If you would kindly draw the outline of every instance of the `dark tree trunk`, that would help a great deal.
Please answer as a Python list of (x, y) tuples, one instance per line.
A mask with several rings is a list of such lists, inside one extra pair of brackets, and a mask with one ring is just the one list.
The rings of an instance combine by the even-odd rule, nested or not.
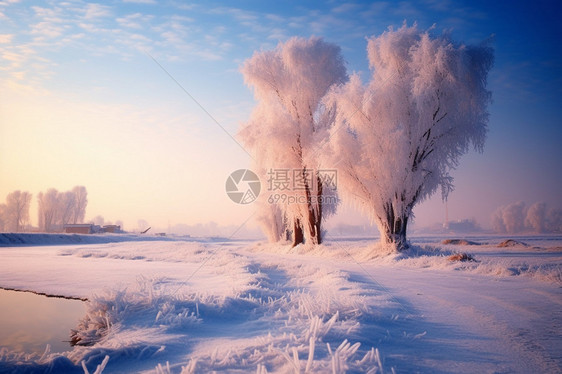
[[(316, 191), (311, 191), (311, 187), (309, 186), (306, 187), (307, 210), (308, 217), (307, 218), (307, 238), (305, 238), (311, 242), (309, 243), (315, 245), (317, 244), (321, 244), (322, 240), (321, 226), (322, 218), (322, 186), (321, 181), (319, 177), (317, 177), (317, 187)], [(313, 201), (312, 196), (314, 192), (314, 197), (316, 201)], [(319, 205), (315, 210), (315, 204)]]
[(323, 194), (321, 181), (319, 177), (317, 179), (317, 192), (316, 197), (318, 209), (314, 209), (314, 205), (309, 200), (308, 210), (309, 208), (309, 217), (311, 232), (311, 239), (314, 244), (321, 244), (323, 239), (321, 230), (322, 216), (322, 194)]
[(387, 203), (385, 209), (386, 215), (385, 220), (382, 221), (383, 232), (381, 232), (383, 242), (392, 246), (398, 251), (402, 251), (408, 248), (409, 246), (406, 235), (407, 233), (407, 226), (409, 215), (404, 212), (400, 212), (400, 215), (395, 213), (391, 203)]
[(293, 242), (292, 247), (294, 247), (298, 245), (299, 244), (303, 244), (304, 242), (304, 233), (302, 225), (300, 220), (296, 219), (294, 222), (293, 231)]
[(281, 240), (288, 241), (292, 240), (291, 239), (291, 230), (289, 226), (289, 221), (286, 215), (284, 213), (283, 215), (283, 231), (281, 235)]
[(311, 245), (312, 244), (320, 244), (321, 240), (321, 235), (319, 227), (320, 227), (319, 217), (317, 218), (313, 211), (309, 210), (308, 215), (308, 238), (306, 239), (310, 240)]
[(323, 190), (322, 183), (319, 176), (318, 178), (317, 176), (318, 192), (318, 196), (317, 194), (318, 200), (318, 213), (317, 211), (318, 216), (316, 220), (316, 229), (318, 241), (318, 244), (321, 244), (323, 240), (321, 228), (322, 219), (323, 211)]
[(390, 229), (384, 233), (386, 243), (391, 245), (395, 247), (397, 251), (401, 251), (407, 249), (409, 246), (406, 235), (408, 218), (406, 217), (402, 217), (395, 220), (391, 225)]
[[(305, 186), (305, 194), (307, 207), (306, 212), (306, 217), (303, 218), (303, 221), (296, 219), (293, 225), (293, 247), (299, 244), (303, 244), (305, 240), (310, 244), (316, 245), (322, 243), (322, 234), (321, 230), (322, 216), (322, 186), (320, 178), (317, 177), (317, 188), (315, 192), (313, 187), (308, 185)], [(317, 200), (313, 202), (313, 196)], [(316, 202), (317, 207), (314, 206)]]

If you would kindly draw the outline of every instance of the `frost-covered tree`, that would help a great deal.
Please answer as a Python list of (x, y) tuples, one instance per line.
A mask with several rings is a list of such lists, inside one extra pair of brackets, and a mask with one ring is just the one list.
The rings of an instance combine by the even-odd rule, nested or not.
[(32, 195), (29, 192), (17, 190), (7, 195), (6, 202), (3, 212), (4, 229), (15, 232), (21, 232), (29, 221), (29, 212)]
[(512, 234), (519, 233), (526, 231), (532, 231), (540, 233), (547, 232), (558, 232), (562, 231), (562, 210), (548, 206), (543, 202), (538, 202), (533, 204), (527, 209), (524, 202), (520, 201), (501, 206), (496, 209), (492, 215), (492, 226), (495, 231), (501, 233), (508, 233)]
[(552, 232), (561, 233), (562, 231), (562, 209), (555, 208), (551, 208), (547, 210), (546, 219), (546, 228), (548, 232)]
[(525, 225), (525, 202), (517, 202), (508, 205), (504, 207), (502, 211), (503, 220), (507, 233), (514, 233), (523, 232)]
[(59, 198), (59, 193), (56, 189), (52, 188), (44, 192), (46, 193), (40, 192), (37, 197), (38, 203), (38, 216), (39, 228), (46, 232), (56, 231), (58, 224), (60, 215)]
[(59, 207), (58, 207), (60, 214), (59, 216), (60, 220), (59, 224), (63, 226), (73, 221), (73, 218), (75, 210), (75, 205), (76, 201), (73, 191), (67, 191), (65, 192), (60, 192), (57, 198), (58, 200)]
[(287, 219), (283, 211), (278, 204), (273, 204), (267, 201), (267, 198), (261, 197), (257, 202), (257, 215), (256, 220), (260, 225), (269, 242), (277, 242), (289, 239), (289, 232)]
[(491, 218), (492, 227), (496, 233), (505, 233), (506, 231), (506, 227), (503, 220), (503, 213), (502, 211), (503, 207), (501, 207), (497, 209), (492, 213), (492, 220)]
[(72, 215), (72, 222), (75, 224), (84, 222), (85, 215), (87, 204), (88, 204), (86, 187), (82, 186), (75, 186), (72, 190), (74, 197), (74, 203)]
[(493, 53), (489, 46), (467, 46), (454, 43), (446, 35), (434, 37), (413, 27), (403, 26), (397, 30), (391, 29), (380, 36), (369, 39), (367, 50), (372, 76), (365, 86), (357, 75), (352, 76), (349, 83), (333, 90), (327, 97), (327, 107), (337, 107), (336, 123), (331, 129), (330, 146), (327, 153), (338, 168), (338, 187), (342, 187), (347, 198), (354, 200), (369, 213), (378, 226), (383, 242), (400, 251), (407, 247), (406, 229), (414, 206), (431, 195), (440, 187), (444, 200), (453, 187), (450, 171), (458, 165), (460, 157), (472, 147), (482, 151), (487, 129), (488, 116), (487, 107), (492, 95), (486, 88), (487, 75), (493, 63)]
[(504, 233), (506, 232), (511, 234), (521, 232), (525, 229), (526, 210), (525, 203), (521, 201), (498, 207), (492, 216), (492, 224), (495, 231)]
[(529, 207), (526, 214), (525, 221), (525, 226), (530, 228), (536, 232), (541, 233), (546, 231), (546, 218), (547, 208), (546, 203), (542, 202), (537, 202)]
[[(260, 220), (265, 226), (265, 231), (271, 240), (281, 240), (287, 230), (292, 232), (294, 246), (305, 241), (316, 245), (322, 241), (321, 230), (322, 218), (335, 210), (335, 204), (329, 206), (321, 203), (327, 192), (318, 174), (319, 164), (316, 155), (318, 141), (325, 138), (333, 117), (330, 111), (322, 105), (322, 99), (332, 85), (346, 82), (347, 76), (340, 48), (319, 38), (313, 37), (309, 39), (293, 38), (278, 45), (274, 50), (257, 52), (244, 63), (241, 70), (246, 83), (253, 88), (257, 104), (248, 122), (244, 124), (239, 134), (242, 141), (257, 161), (253, 167), (260, 175), (263, 182), (271, 179), (270, 170), (288, 170), (293, 181), (298, 174), (300, 188), (277, 191), (281, 194), (290, 195), (292, 202), (287, 199), (267, 199), (272, 195), (263, 194), (261, 202), (257, 205), (260, 210)], [(274, 203), (277, 207), (266, 206)]]
[(38, 206), (39, 228), (44, 231), (48, 232), (60, 230), (67, 224), (72, 223), (80, 223), (84, 221), (85, 212), (87, 204), (87, 192), (85, 186), (75, 186), (71, 191), (60, 192), (53, 188), (44, 193), (42, 191), (38, 196)]
[(525, 225), (529, 228), (536, 232), (542, 233), (545, 232), (562, 232), (562, 210), (552, 207), (547, 206), (547, 204), (543, 202), (536, 202), (527, 209), (525, 220)]

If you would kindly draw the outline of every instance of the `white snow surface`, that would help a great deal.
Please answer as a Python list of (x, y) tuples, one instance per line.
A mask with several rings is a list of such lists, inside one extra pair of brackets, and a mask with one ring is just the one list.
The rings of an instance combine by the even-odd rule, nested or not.
[[(25, 234), (17, 245), (0, 240), (0, 287), (88, 299), (87, 312), (77, 329), (77, 335), (90, 346), (76, 346), (64, 353), (24, 354), (0, 347), (0, 372), (92, 372), (115, 373), (203, 373), (213, 371), (236, 373), (308, 373), (420, 372), (429, 373), (553, 373), (562, 372), (562, 236), (514, 238), (520, 243), (504, 248), (496, 246), (506, 238), (494, 237), (469, 238), (476, 244), (441, 245), (442, 237), (413, 237), (411, 250), (400, 254), (386, 254), (373, 239), (328, 239), (326, 244), (311, 248), (254, 242), (132, 237), (121, 242), (112, 236), (90, 242), (57, 244), (52, 237), (26, 244)], [(458, 253), (469, 253), (476, 261), (449, 261), (448, 256)]]

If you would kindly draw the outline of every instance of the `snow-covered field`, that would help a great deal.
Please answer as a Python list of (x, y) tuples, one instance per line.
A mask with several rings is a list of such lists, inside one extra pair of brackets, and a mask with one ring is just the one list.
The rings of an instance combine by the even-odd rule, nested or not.
[[(86, 313), (72, 337), (81, 344), (62, 354), (29, 355), (0, 348), (0, 372), (85, 372), (103, 368), (103, 373), (143, 372), (178, 373), (221, 371), (240, 373), (354, 372), (501, 373), (562, 373), (562, 237), (526, 237), (507, 247), (497, 247), (506, 238), (494, 237), (471, 238), (472, 243), (442, 244), (442, 237), (412, 237), (413, 246), (406, 254), (382, 254), (373, 239), (328, 239), (326, 244), (312, 249), (238, 241), (129, 237), (124, 242), (111, 236), (100, 239), (20, 237), (19, 242), (4, 236), (0, 240), (0, 287), (89, 299)], [(476, 261), (452, 261), (447, 258), (457, 252), (469, 253)]]

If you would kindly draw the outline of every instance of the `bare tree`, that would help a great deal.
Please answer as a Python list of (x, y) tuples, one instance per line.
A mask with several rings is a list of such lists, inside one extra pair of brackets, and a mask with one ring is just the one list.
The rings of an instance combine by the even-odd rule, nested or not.
[(84, 222), (86, 208), (88, 203), (86, 187), (82, 186), (75, 186), (72, 191), (74, 195), (74, 206), (72, 218), (72, 222), (75, 224)]
[(255, 166), (265, 181), (268, 177), (266, 173), (274, 169), (290, 170), (293, 180), (298, 176), (300, 186), (299, 190), (283, 191), (291, 194), (295, 203), (289, 205), (288, 200), (274, 202), (282, 212), (268, 206), (265, 202), (258, 206), (262, 208), (261, 215), (270, 239), (280, 238), (287, 228), (293, 232), (293, 246), (306, 241), (315, 245), (322, 241), (321, 232), (322, 217), (336, 209), (322, 204), (323, 185), (318, 174), (318, 159), (315, 152), (318, 140), (326, 137), (330, 117), (320, 101), (332, 85), (344, 82), (347, 78), (344, 62), (338, 46), (313, 37), (309, 39), (293, 38), (284, 43), (280, 43), (275, 50), (257, 52), (241, 67), (245, 82), (253, 88), (258, 103), (248, 123), (244, 125), (240, 132), (240, 137), (249, 150), (253, 153), (257, 162)]
[(52, 188), (43, 193), (42, 191), (38, 195), (38, 220), (40, 229), (46, 232), (51, 232), (57, 230), (60, 214), (59, 197), (59, 193), (56, 189)]
[(60, 192), (57, 198), (58, 199), (59, 209), (60, 214), (59, 215), (60, 222), (57, 223), (63, 227), (67, 224), (71, 222), (74, 214), (75, 208), (75, 194), (71, 191), (64, 192)]
[(486, 89), (487, 74), (493, 63), (493, 51), (487, 46), (473, 47), (455, 44), (447, 36), (433, 37), (427, 32), (420, 32), (417, 28), (404, 26), (397, 30), (391, 30), (369, 40), (367, 51), (372, 74), (370, 82), (365, 86), (357, 75), (352, 76), (348, 84), (333, 90), (327, 97), (327, 106), (337, 106), (336, 123), (331, 129), (331, 147), (326, 149), (326, 155), (338, 168), (338, 181), (346, 196), (368, 212), (379, 228), (383, 242), (398, 251), (407, 248), (407, 225), (416, 204), (433, 194), (440, 186), (444, 200), (453, 187), (450, 171), (458, 165), (459, 158), (471, 148), (482, 151), (487, 130), (488, 114), (486, 109), (492, 95)]
[(85, 211), (87, 204), (87, 192), (85, 186), (75, 186), (71, 191), (60, 192), (53, 188), (49, 189), (46, 193), (41, 192), (38, 196), (38, 220), (40, 229), (50, 232), (62, 229), (66, 224), (73, 223), (80, 223), (84, 221)]
[(5, 208), (4, 209), (5, 228), (11, 231), (18, 232), (22, 231), (29, 222), (29, 209), (32, 196), (29, 192), (17, 190), (7, 195)]

